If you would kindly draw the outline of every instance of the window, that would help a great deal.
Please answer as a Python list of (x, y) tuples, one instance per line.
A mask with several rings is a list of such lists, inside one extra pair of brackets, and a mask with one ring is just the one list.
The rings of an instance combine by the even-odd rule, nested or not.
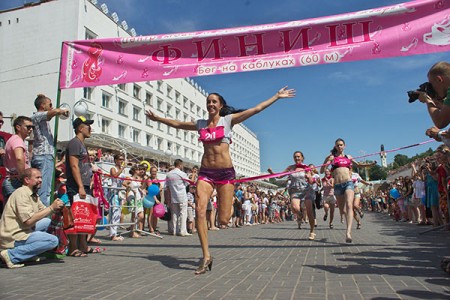
[(167, 85), (166, 87), (167, 93), (167, 97), (171, 99), (173, 97), (171, 96), (173, 88), (171, 86)]
[(105, 108), (110, 109), (111, 101), (111, 97), (112, 97), (111, 95), (104, 92), (102, 94), (102, 107)]
[(153, 95), (152, 93), (147, 91), (146, 94), (145, 100), (145, 104), (151, 106), (153, 105)]
[(124, 83), (120, 83), (122, 84), (118, 84), (118, 88), (123, 91), (126, 91), (126, 84)]
[(157, 141), (157, 149), (159, 150), (163, 150), (162, 147), (163, 140), (162, 138), (158, 138)]
[(181, 138), (180, 139), (182, 138), (181, 134), (181, 130), (180, 129), (176, 129), (176, 134), (177, 138)]
[(152, 144), (152, 136), (150, 134), (146, 134), (146, 146), (150, 146), (151, 148)]
[(159, 80), (157, 82), (157, 91), (162, 92), (162, 89), (163, 81)]
[(125, 100), (119, 99), (118, 110), (118, 112), (120, 115), (127, 116), (127, 102), (123, 101)]
[(158, 130), (163, 131), (163, 124), (160, 122), (158, 122)]
[(139, 99), (140, 95), (140, 93), (141, 87), (135, 84), (133, 86), (133, 97), (137, 99)]
[(191, 112), (195, 113), (195, 106), (194, 102), (191, 101), (190, 104), (190, 108)]
[(88, 100), (92, 100), (92, 96), (93, 90), (95, 88), (90, 87), (86, 87), (84, 88), (83, 89), (83, 98)]
[(132, 138), (133, 142), (138, 143), (139, 143), (140, 131), (141, 130), (135, 129), (133, 127), (132, 134)]
[(188, 103), (189, 101), (187, 100), (189, 99), (183, 96), (183, 106), (186, 108), (188, 108)]
[(188, 122), (189, 117), (188, 114), (184, 113), (184, 120), (183, 118), (184, 122)]
[(178, 108), (177, 110), (176, 108), (175, 119), (180, 120), (181, 116), (181, 112)]
[(153, 87), (152, 83), (149, 81), (146, 82), (147, 84), (148, 85), (151, 87)]
[(167, 115), (169, 118), (173, 118), (172, 113), (172, 105), (168, 104), (167, 103), (167, 108), (166, 112), (167, 110)]
[(149, 118), (145, 117), (146, 123), (147, 126), (152, 127), (153, 127), (153, 123), (152, 122)]
[(189, 132), (185, 131), (184, 132), (184, 139), (187, 143), (189, 140)]
[(134, 106), (133, 107), (133, 120), (138, 121), (140, 122), (141, 118), (141, 108)]
[(197, 115), (198, 117), (202, 117), (202, 110), (198, 105), (197, 107)]
[(96, 39), (97, 37), (97, 35), (90, 30), (86, 28), (85, 29), (85, 40)]
[(102, 133), (109, 134), (110, 120), (103, 118), (102, 119), (102, 123), (101, 121), (102, 127)]
[(172, 135), (172, 128), (169, 126), (167, 126), (166, 129), (166, 131), (168, 135)]
[(118, 136), (121, 138), (125, 139), (126, 131), (126, 126), (121, 124), (119, 124), (118, 127)]
[(171, 150), (172, 152), (172, 143), (171, 142), (167, 142), (167, 150)]
[(180, 104), (181, 100), (181, 94), (177, 91), (175, 91), (175, 99), (176, 103)]
[(161, 112), (164, 112), (163, 107), (163, 100), (158, 97), (157, 100), (157, 110)]

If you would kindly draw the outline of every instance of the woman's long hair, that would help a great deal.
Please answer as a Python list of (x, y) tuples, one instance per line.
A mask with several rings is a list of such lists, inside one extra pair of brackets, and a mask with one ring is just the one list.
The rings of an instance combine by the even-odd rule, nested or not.
[(216, 93), (211, 93), (207, 96), (209, 97), (209, 95), (214, 95), (218, 97), (219, 99), (219, 100), (223, 106), (219, 113), (219, 115), (223, 117), (227, 115), (244, 111), (246, 109), (237, 109), (231, 106), (227, 105), (227, 104), (224, 98), (220, 94)]

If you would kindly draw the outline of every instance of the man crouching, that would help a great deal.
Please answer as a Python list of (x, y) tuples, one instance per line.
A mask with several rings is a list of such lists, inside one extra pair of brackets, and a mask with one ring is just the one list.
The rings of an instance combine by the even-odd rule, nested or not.
[(64, 203), (57, 198), (48, 208), (41, 201), (37, 193), (41, 186), (42, 180), (41, 172), (37, 169), (33, 168), (27, 168), (23, 174), (22, 179), (23, 186), (12, 193), (5, 207), (0, 222), (0, 249), (7, 249), (0, 252), (0, 256), (8, 268), (19, 268), (25, 266), (20, 262), (29, 261), (38, 261), (38, 255), (48, 250), (55, 248), (58, 244), (58, 238), (46, 232), (51, 220), (45, 217), (64, 207)]

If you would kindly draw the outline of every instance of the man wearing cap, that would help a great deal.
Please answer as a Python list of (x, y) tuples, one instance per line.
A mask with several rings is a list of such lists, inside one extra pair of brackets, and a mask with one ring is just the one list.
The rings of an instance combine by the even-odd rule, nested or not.
[(34, 102), (37, 112), (31, 117), (34, 127), (34, 135), (31, 166), (41, 171), (42, 175), (42, 184), (38, 193), (43, 204), (46, 206), (50, 206), (50, 197), (53, 172), (55, 167), (54, 156), (54, 140), (49, 121), (54, 117), (58, 115), (68, 116), (69, 112), (68, 110), (59, 108), (52, 108), (52, 100), (42, 94), (38, 94)]
[[(66, 149), (66, 176), (67, 178), (66, 185), (70, 203), (73, 204), (73, 197), (78, 193), (81, 199), (85, 199), (87, 194), (91, 194), (90, 187), (90, 183), (92, 175), (92, 170), (87, 149), (84, 143), (85, 139), (91, 137), (91, 126), (94, 121), (82, 117), (78, 117), (73, 122), (73, 126), (75, 133), (75, 137), (71, 140), (69, 142)], [(69, 256), (80, 257), (86, 256), (85, 252), (87, 252), (87, 234), (80, 234), (76, 235), (69, 235)]]

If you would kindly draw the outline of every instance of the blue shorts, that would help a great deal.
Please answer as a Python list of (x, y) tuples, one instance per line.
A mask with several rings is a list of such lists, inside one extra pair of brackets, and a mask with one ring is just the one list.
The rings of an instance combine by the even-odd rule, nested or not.
[(350, 189), (350, 190), (354, 191), (354, 185), (353, 181), (348, 181), (344, 183), (336, 184), (334, 186), (334, 194), (335, 196), (339, 196), (344, 195), (345, 191)]

